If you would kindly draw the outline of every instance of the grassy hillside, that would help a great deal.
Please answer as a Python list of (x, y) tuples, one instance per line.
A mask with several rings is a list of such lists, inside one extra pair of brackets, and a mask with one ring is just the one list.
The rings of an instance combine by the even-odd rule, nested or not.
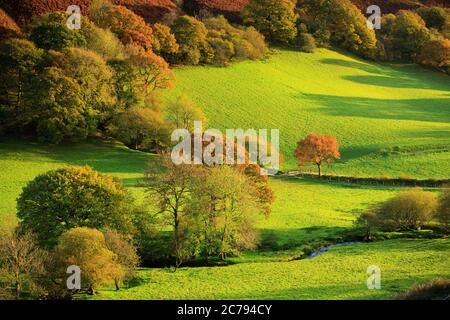
[(412, 65), (384, 65), (369, 62), (333, 51), (322, 49), (313, 54), (309, 54), (292, 51), (277, 51), (265, 61), (237, 63), (227, 68), (205, 67), (185, 67), (177, 69), (177, 88), (170, 94), (172, 98), (184, 92), (203, 108), (213, 128), (280, 128), (281, 150), (285, 157), (285, 168), (295, 168), (296, 164), (292, 156), (297, 140), (310, 132), (336, 135), (341, 144), (342, 159), (326, 172), (366, 176), (398, 176), (407, 175), (419, 178), (445, 178), (450, 170), (450, 82), (447, 76)]
[[(384, 299), (391, 298), (418, 282), (424, 282), (439, 275), (448, 275), (450, 259), (448, 253), (450, 239), (439, 240), (399, 240), (339, 247), (333, 248), (328, 252), (316, 258), (290, 262), (258, 263), (246, 263), (223, 267), (183, 268), (175, 272), (167, 269), (149, 269), (140, 271), (141, 284), (117, 292), (113, 289), (101, 291), (96, 299)], [(378, 265), (381, 270), (381, 290), (368, 290), (366, 285), (367, 269), (371, 265)]]

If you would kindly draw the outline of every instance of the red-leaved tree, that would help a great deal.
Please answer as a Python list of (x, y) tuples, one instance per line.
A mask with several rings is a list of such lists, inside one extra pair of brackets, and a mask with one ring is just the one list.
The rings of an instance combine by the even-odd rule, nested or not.
[(311, 133), (304, 139), (299, 141), (296, 149), (294, 153), (295, 158), (299, 161), (299, 165), (303, 165), (308, 162), (311, 163), (316, 164), (318, 168), (318, 172), (319, 178), (321, 175), (321, 170), (322, 164), (327, 163), (331, 163), (335, 160), (340, 159), (339, 145), (335, 136), (325, 135), (320, 135), (315, 133)]

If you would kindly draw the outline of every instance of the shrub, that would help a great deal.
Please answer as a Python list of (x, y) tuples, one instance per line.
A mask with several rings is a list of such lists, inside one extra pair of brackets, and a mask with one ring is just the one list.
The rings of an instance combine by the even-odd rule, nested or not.
[(22, 36), (22, 34), (21, 30), (12, 18), (8, 16), (4, 10), (0, 8), (0, 40), (2, 40), (10, 38), (17, 38)]
[(20, 225), (22, 229), (33, 231), (37, 236), (40, 243), (51, 247), (57, 242), (57, 238), (64, 232), (75, 227), (83, 227), (100, 228), (108, 226), (126, 233), (131, 231), (131, 197), (123, 186), (114, 178), (98, 173), (87, 167), (68, 167), (54, 170), (38, 176), (24, 187), (17, 201), (18, 216), (21, 220)]
[(446, 12), (444, 8), (436, 7), (422, 7), (417, 10), (417, 12), (425, 22), (427, 27), (430, 28), (434, 28), (438, 30), (442, 30), (444, 27), (446, 23), (447, 19), (450, 19), (450, 15)]
[(379, 206), (376, 211), (377, 219), (380, 223), (383, 229), (390, 231), (401, 231), (418, 229), (422, 224), (431, 220), (437, 206), (437, 201), (435, 196), (431, 193), (425, 192), (420, 189), (412, 189), (412, 190), (400, 193)]
[(307, 33), (300, 33), (297, 39), (297, 45), (300, 50), (305, 52), (312, 53), (316, 48), (316, 43), (314, 38), (311, 34)]
[(406, 292), (402, 294), (397, 297), (398, 300), (448, 300), (450, 293), (450, 279), (440, 278), (432, 280), (430, 283), (425, 284), (417, 285), (413, 287)]

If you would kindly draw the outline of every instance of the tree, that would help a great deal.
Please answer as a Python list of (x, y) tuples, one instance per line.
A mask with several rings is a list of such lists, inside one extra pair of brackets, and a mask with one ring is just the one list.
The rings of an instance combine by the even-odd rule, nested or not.
[(435, 39), (437, 40), (432, 40), (426, 43), (422, 48), (417, 60), (421, 64), (426, 66), (431, 67), (444, 72), (450, 74), (450, 39)]
[(438, 30), (442, 30), (445, 26), (447, 20), (450, 19), (450, 14), (448, 14), (444, 8), (438, 7), (422, 7), (417, 10), (417, 12), (425, 22), (428, 29), (429, 28), (433, 28)]
[(76, 29), (70, 29), (66, 26), (68, 15), (65, 13), (50, 13), (50, 14), (40, 17), (31, 25), (30, 38), (38, 47), (48, 50), (56, 50), (60, 51), (72, 47), (83, 47), (87, 45), (85, 30), (86, 26), (78, 30)]
[(242, 12), (242, 16), (245, 23), (254, 27), (266, 37), (270, 41), (286, 44), (292, 41), (296, 37), (297, 33), (296, 25), (297, 17), (295, 10), (295, 2), (291, 0), (251, 0)]
[(181, 129), (186, 129), (190, 132), (193, 132), (194, 126), (194, 121), (201, 121), (205, 127), (207, 122), (205, 115), (199, 107), (194, 104), (194, 102), (184, 95), (181, 95), (173, 102), (168, 105), (166, 112), (167, 116), (167, 120), (176, 128)]
[(304, 139), (299, 141), (296, 149), (294, 153), (295, 158), (298, 160), (300, 165), (304, 165), (305, 162), (310, 162), (315, 164), (318, 168), (318, 172), (319, 178), (321, 175), (321, 168), (324, 163), (331, 163), (335, 160), (340, 159), (340, 155), (338, 143), (336, 137), (333, 136), (321, 135), (315, 133), (311, 133)]
[(123, 45), (120, 41), (115, 34), (108, 29), (104, 29), (93, 26), (92, 27), (91, 31), (88, 33), (86, 41), (87, 41), (87, 46), (90, 50), (95, 52), (99, 55), (106, 61), (114, 60), (125, 59), (125, 49)]
[(7, 128), (13, 128), (16, 132), (22, 128), (27, 124), (27, 119), (23, 119), (22, 115), (33, 103), (33, 96), (31, 95), (32, 81), (38, 72), (37, 70), (43, 56), (43, 51), (39, 49), (30, 41), (23, 39), (9, 39), (0, 42), (0, 73), (2, 76), (2, 80), (0, 84), (0, 127)]
[(392, 31), (394, 50), (398, 51), (399, 55), (409, 60), (414, 60), (424, 45), (430, 38), (429, 30), (426, 28), (425, 23), (420, 16), (410, 11), (405, 10), (401, 10), (397, 15)]
[(80, 87), (83, 101), (89, 106), (99, 122), (104, 122), (114, 114), (117, 106), (114, 91), (114, 82), (113, 71), (106, 63), (101, 56), (92, 51), (79, 48), (70, 48), (57, 58), (54, 65), (63, 70), (66, 75), (76, 80)]
[(173, 242), (172, 251), (175, 258), (175, 263), (176, 267), (180, 266), (185, 258), (186, 248), (184, 244), (183, 229), (181, 225), (188, 219), (185, 210), (186, 207), (191, 200), (190, 194), (194, 186), (202, 174), (202, 167), (194, 165), (175, 165), (172, 161), (169, 155), (163, 155), (161, 159), (150, 161), (145, 177), (145, 182), (150, 200), (154, 202), (158, 210), (158, 214), (162, 216), (164, 222), (172, 226), (173, 230)]
[(37, 137), (41, 140), (57, 144), (64, 140), (79, 141), (84, 139), (91, 133), (95, 132), (96, 128), (96, 119), (92, 115), (95, 113), (84, 102), (80, 87), (75, 80), (64, 75), (64, 72), (60, 68), (51, 67), (44, 70), (35, 81), (33, 89), (36, 106), (27, 110), (28, 116), (33, 124), (36, 128)]
[(126, 45), (133, 45), (138, 46), (145, 50), (152, 50), (154, 38), (152, 29), (149, 25), (145, 23), (144, 19), (125, 7), (104, 2), (97, 6), (91, 8), (90, 15), (91, 20), (96, 23), (99, 27), (110, 30), (117, 35), (120, 40)]
[(436, 209), (437, 205), (436, 197), (432, 194), (417, 188), (407, 191), (401, 193), (383, 203), (377, 208), (376, 213), (377, 218), (381, 223), (382, 228), (389, 231), (408, 230), (414, 230), (420, 227), (422, 224), (431, 220)]
[(187, 16), (181, 16), (175, 20), (171, 27), (171, 29), (180, 47), (174, 58), (175, 62), (196, 65), (202, 62), (207, 62), (211, 60), (212, 56), (212, 51), (207, 41), (207, 29), (203, 23), (193, 17)]
[(318, 40), (318, 42), (327, 45), (329, 41), (332, 44), (357, 53), (367, 57), (373, 57), (376, 47), (376, 39), (375, 32), (367, 27), (367, 19), (357, 7), (349, 0), (330, 0), (326, 1), (316, 0), (304, 0), (302, 3), (306, 13), (309, 28)]
[(153, 47), (154, 52), (166, 58), (170, 58), (170, 56), (175, 54), (179, 51), (179, 46), (176, 40), (175, 36), (171, 31), (170, 27), (159, 23), (155, 23), (152, 27), (154, 36), (154, 40)]
[(364, 233), (364, 237), (365, 241), (369, 241), (372, 235), (372, 230), (376, 227), (378, 222), (377, 218), (376, 213), (371, 210), (363, 212), (360, 216), (359, 216), (355, 222), (355, 226), (362, 229)]
[(139, 87), (139, 90), (143, 93), (144, 97), (153, 91), (160, 89), (164, 89), (173, 87), (175, 76), (172, 70), (170, 70), (167, 62), (162, 58), (150, 51), (146, 51), (141, 48), (133, 46), (128, 46), (127, 51), (131, 65), (134, 67), (134, 75), (136, 79), (136, 83)]
[(40, 243), (47, 246), (53, 246), (62, 233), (74, 227), (82, 227), (101, 228), (107, 226), (128, 233), (132, 233), (131, 218), (131, 199), (126, 189), (115, 178), (98, 173), (87, 167), (67, 167), (60, 169), (53, 170), (38, 176), (24, 187), (17, 201), (18, 216), (21, 220), (20, 225), (22, 229), (34, 232), (37, 236)]
[(0, 299), (10, 298), (19, 299), (27, 297), (38, 298), (45, 294), (45, 290), (40, 286), (40, 280), (46, 273), (45, 265), (47, 261), (48, 256), (47, 252), (39, 248), (34, 235), (30, 232), (26, 232), (21, 234), (15, 231), (0, 238)]
[(102, 285), (112, 283), (118, 279), (123, 279), (125, 272), (123, 267), (118, 261), (117, 255), (108, 249), (104, 235), (98, 230), (85, 227), (76, 227), (65, 232), (61, 235), (58, 241), (58, 245), (54, 248), (53, 255), (55, 258), (55, 264), (57, 272), (63, 278), (67, 277), (66, 270), (68, 266), (74, 265), (79, 267), (81, 271), (81, 290), (85, 290), (90, 294), (95, 294), (95, 289)]
[(161, 114), (149, 108), (141, 107), (132, 107), (116, 115), (113, 119), (109, 126), (109, 130), (112, 135), (130, 147), (136, 150), (147, 150), (158, 151), (166, 146), (169, 142), (169, 136), (167, 128), (161, 117)]
[(439, 203), (438, 207), (436, 211), (436, 218), (449, 229), (450, 229), (450, 188), (445, 188), (439, 197)]
[(197, 236), (194, 238), (199, 240), (200, 251), (201, 255), (207, 259), (212, 256), (219, 256), (221, 260), (224, 260), (228, 254), (234, 254), (243, 249), (250, 249), (255, 247), (256, 239), (255, 225), (258, 205), (250, 193), (241, 191), (251, 188), (246, 177), (230, 166), (220, 166), (207, 169), (207, 174), (193, 189), (193, 194), (187, 210), (194, 223), (190, 223), (190, 227)]
[(116, 260), (122, 267), (124, 271), (124, 274), (120, 273), (115, 276), (119, 276), (114, 279), (116, 290), (119, 290), (121, 281), (125, 280), (129, 280), (133, 278), (136, 274), (136, 269), (139, 265), (140, 259), (137, 253), (137, 249), (130, 240), (129, 238), (115, 230), (107, 228), (102, 232), (105, 238), (105, 242), (108, 249), (116, 255)]

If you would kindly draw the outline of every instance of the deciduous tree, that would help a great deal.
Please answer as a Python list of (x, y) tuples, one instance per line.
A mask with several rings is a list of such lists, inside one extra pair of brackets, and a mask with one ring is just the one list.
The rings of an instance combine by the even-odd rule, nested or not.
[(315, 133), (311, 133), (304, 139), (299, 141), (295, 150), (294, 155), (299, 162), (300, 166), (307, 162), (317, 165), (318, 169), (318, 174), (320, 178), (321, 175), (321, 168), (324, 163), (330, 163), (340, 158), (339, 146), (336, 137), (332, 136), (324, 135), (320, 135)]

